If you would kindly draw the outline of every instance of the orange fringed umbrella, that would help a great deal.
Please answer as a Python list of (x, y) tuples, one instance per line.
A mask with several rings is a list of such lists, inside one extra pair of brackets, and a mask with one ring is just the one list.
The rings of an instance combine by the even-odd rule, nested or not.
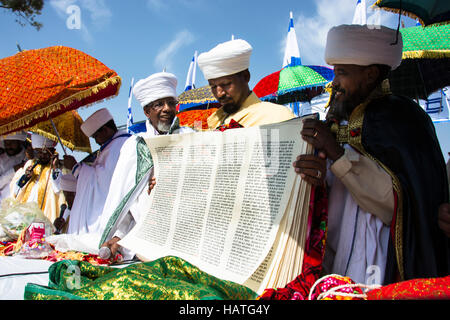
[[(73, 151), (74, 150), (90, 153), (92, 152), (91, 146), (89, 138), (81, 130), (81, 125), (83, 121), (76, 110), (71, 110), (58, 116), (53, 119), (53, 124), (49, 120), (41, 122), (27, 130), (37, 133), (59, 143), (58, 134), (61, 141), (61, 143)], [(53, 125), (54, 123), (57, 132), (55, 132)]]
[(78, 50), (62, 46), (57, 46), (40, 49), (22, 51), (13, 56), (1, 59), (0, 64), (0, 136), (16, 131), (30, 127), (42, 121), (57, 117), (63, 113), (117, 95), (121, 84), (121, 79), (114, 70), (109, 68), (96, 59)]

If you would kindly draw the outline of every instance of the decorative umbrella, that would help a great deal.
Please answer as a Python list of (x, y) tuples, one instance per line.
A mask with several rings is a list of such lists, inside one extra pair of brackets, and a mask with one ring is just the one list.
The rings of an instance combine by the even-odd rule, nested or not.
[[(28, 130), (46, 137), (57, 142), (59, 141), (58, 136), (61, 140), (61, 143), (73, 151), (76, 150), (90, 153), (92, 152), (89, 138), (81, 130), (81, 125), (83, 121), (76, 110), (71, 110), (58, 116), (53, 119), (53, 123), (49, 120), (41, 122), (30, 128)], [(54, 123), (55, 129), (53, 126)]]
[(430, 94), (440, 89), (450, 85), (450, 25), (436, 25), (425, 27), (419, 26), (400, 29), (403, 40), (403, 48), (402, 61), (399, 67), (391, 72), (390, 79), (389, 77), (392, 92), (396, 94), (405, 95), (414, 99), (421, 99), (426, 100)]
[(422, 25), (426, 26), (437, 23), (448, 23), (450, 20), (450, 1), (446, 0), (379, 0), (372, 6), (377, 6), (384, 10), (402, 14), (410, 17), (414, 19), (418, 19)]
[(178, 98), (179, 103), (178, 110), (180, 112), (186, 109), (192, 110), (197, 109), (208, 109), (211, 107), (217, 107), (219, 103), (212, 93), (210, 86), (208, 85), (202, 87), (188, 90), (179, 95)]
[(214, 112), (219, 108), (213, 107), (208, 109), (198, 109), (186, 110), (177, 114), (177, 116), (180, 120), (180, 126), (187, 126), (193, 128), (197, 130), (208, 130), (207, 118)]
[(23, 51), (11, 56), (0, 60), (0, 134), (2, 135), (30, 127), (42, 121), (54, 118), (63, 113), (117, 95), (121, 84), (121, 79), (116, 72), (94, 58), (78, 50), (62, 46), (56, 46), (47, 48)]
[(332, 80), (334, 76), (332, 69), (324, 66), (302, 65), (297, 65), (293, 66), (288, 66), (261, 79), (252, 90), (262, 100), (282, 104), (300, 101), (309, 101), (316, 96), (322, 93), (324, 86)]

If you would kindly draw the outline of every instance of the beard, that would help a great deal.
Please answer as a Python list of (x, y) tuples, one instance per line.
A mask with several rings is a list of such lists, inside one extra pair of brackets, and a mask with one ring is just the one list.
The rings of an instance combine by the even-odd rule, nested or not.
[[(333, 90), (330, 100), (329, 110), (326, 116), (326, 120), (336, 120), (339, 122), (343, 120), (349, 120), (349, 118), (354, 109), (362, 102), (361, 96), (355, 93), (345, 97), (346, 93), (346, 90), (338, 88)], [(338, 91), (341, 95), (341, 99), (337, 100), (335, 96)]]
[(160, 133), (165, 133), (169, 132), (171, 125), (171, 124), (165, 122), (159, 121), (158, 120), (157, 129)]

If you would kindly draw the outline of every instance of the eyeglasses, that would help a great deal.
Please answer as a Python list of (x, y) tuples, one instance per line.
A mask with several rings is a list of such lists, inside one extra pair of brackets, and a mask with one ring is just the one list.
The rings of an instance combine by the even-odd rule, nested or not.
[(177, 107), (178, 101), (174, 99), (169, 99), (171, 100), (161, 100), (153, 102), (150, 106), (153, 109), (157, 111), (161, 110), (166, 104), (170, 107), (173, 108)]

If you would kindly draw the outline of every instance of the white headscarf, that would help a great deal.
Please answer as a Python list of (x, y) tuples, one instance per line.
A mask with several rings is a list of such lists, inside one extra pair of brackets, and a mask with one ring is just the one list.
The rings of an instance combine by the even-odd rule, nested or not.
[(25, 141), (27, 137), (27, 133), (24, 131), (19, 131), (21, 132), (17, 132), (1, 138), (4, 140), (14, 140)]
[(57, 142), (56, 142), (38, 134), (34, 133), (32, 133), (31, 140), (33, 149), (40, 148), (40, 149), (47, 148), (53, 148), (56, 146)]
[(217, 78), (234, 74), (249, 68), (250, 62), (250, 57), (252, 52), (252, 48), (250, 44), (244, 40), (240, 39), (223, 42), (207, 52), (201, 53), (198, 57), (198, 64), (204, 75), (207, 80)]
[(136, 98), (140, 103), (143, 108), (150, 103), (159, 99), (170, 97), (177, 98), (176, 89), (177, 84), (177, 80), (176, 76), (171, 73), (165, 72), (159, 72), (161, 73), (156, 73), (144, 79), (138, 81), (133, 88), (133, 93)]
[(396, 35), (397, 31), (383, 26), (353, 25), (342, 25), (331, 28), (328, 33), (325, 50), (325, 60), (328, 65), (345, 64), (351, 64), (365, 66), (376, 64), (389, 65), (392, 70), (396, 68), (400, 65), (402, 58), (402, 51), (403, 45), (401, 33), (399, 31), (397, 43), (395, 45)]

